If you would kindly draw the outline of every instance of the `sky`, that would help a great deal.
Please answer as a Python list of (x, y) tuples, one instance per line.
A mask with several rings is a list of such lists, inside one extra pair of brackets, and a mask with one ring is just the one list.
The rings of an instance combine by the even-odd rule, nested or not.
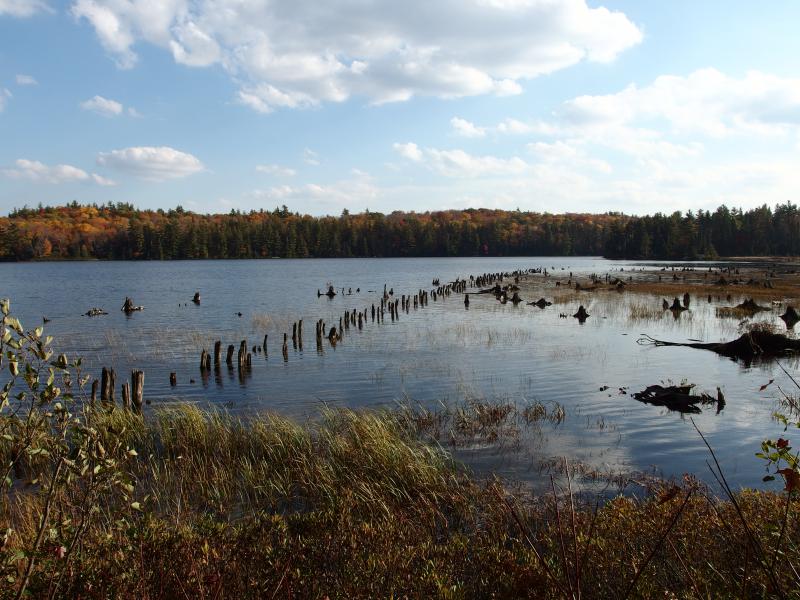
[(744, 208), (799, 200), (800, 173), (800, 2), (796, 0), (751, 1), (409, 0), (0, 0), (0, 215), (23, 205), (128, 202), (140, 208), (183, 208), (199, 212), (270, 210), (285, 204), (292, 211), (317, 215), (362, 212), (422, 211), (484, 207), (557, 213), (622, 211), (631, 214), (711, 209), (723, 204)]

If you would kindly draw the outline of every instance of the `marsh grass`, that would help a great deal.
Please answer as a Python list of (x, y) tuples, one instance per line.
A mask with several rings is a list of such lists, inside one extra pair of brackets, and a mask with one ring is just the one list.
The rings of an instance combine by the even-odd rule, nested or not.
[[(768, 576), (749, 551), (744, 521), (767, 552), (778, 551), (774, 533), (781, 525), (787, 502), (781, 495), (746, 491), (737, 495), (738, 510), (690, 480), (674, 487), (652, 479), (644, 498), (616, 497), (600, 506), (569, 493), (571, 478), (602, 478), (605, 473), (554, 461), (551, 469), (568, 473), (567, 484), (542, 497), (472, 478), (441, 447), (420, 441), (420, 431), (441, 430), (449, 422), (469, 435), (499, 426), (513, 416), (534, 421), (563, 419), (558, 407), (475, 404), (459, 412), (407, 414), (326, 410), (318, 420), (301, 423), (268, 413), (243, 419), (184, 405), (159, 411), (146, 420), (121, 410), (95, 412), (90, 419), (104, 437), (121, 439), (138, 453), (130, 468), (135, 481), (137, 510), (113, 494), (103, 499), (68, 568), (61, 565), (59, 525), (50, 532), (29, 584), (30, 597), (47, 597), (50, 583), (58, 575), (62, 597), (170, 598), (181, 597), (427, 597), (450, 598), (495, 597), (729, 597), (789, 597), (796, 594), (798, 581), (791, 566), (800, 560), (800, 528), (793, 512), (780, 541), (781, 567)], [(8, 530), (0, 551), (2, 558), (23, 549), (42, 507), (35, 488), (21, 488), (2, 516)], [(14, 586), (0, 587), (0, 597), (14, 597)], [(66, 523), (71, 517), (67, 508), (58, 517)]]
[(633, 322), (646, 321), (653, 321), (660, 320), (664, 317), (666, 313), (662, 308), (650, 303), (632, 302), (629, 307), (628, 319)]

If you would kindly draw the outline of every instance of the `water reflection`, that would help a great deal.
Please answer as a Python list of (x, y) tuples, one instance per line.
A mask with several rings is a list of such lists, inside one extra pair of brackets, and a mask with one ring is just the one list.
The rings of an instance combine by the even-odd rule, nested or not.
[[(728, 401), (723, 411), (703, 406), (694, 419), (716, 447), (735, 484), (760, 485), (761, 466), (753, 456), (762, 438), (775, 436), (776, 426), (770, 419), (775, 403), (771, 390), (758, 391), (767, 380), (784, 376), (772, 363), (754, 363), (751, 367), (699, 349), (671, 347), (643, 347), (635, 342), (642, 334), (673, 341), (725, 342), (741, 335), (743, 319), (719, 315), (717, 309), (738, 304), (743, 298), (690, 298), (688, 310), (662, 310), (663, 297), (611, 291), (565, 289), (566, 281), (585, 280), (593, 273), (628, 272), (634, 265), (593, 259), (516, 258), (508, 259), (318, 260), (12, 264), (0, 265), (1, 296), (8, 296), (24, 324), (35, 326), (47, 315), (47, 331), (69, 355), (83, 355), (87, 369), (97, 374), (104, 365), (122, 373), (134, 368), (146, 370), (145, 396), (154, 406), (182, 400), (220, 405), (237, 412), (268, 408), (303, 418), (315, 415), (321, 405), (396, 408), (399, 402), (412, 402), (430, 408), (469, 400), (556, 403), (565, 408), (565, 421), (522, 438), (515, 452), (489, 443), (456, 450), (473, 468), (538, 482), (544, 466), (563, 455), (598, 472), (625, 470), (679, 475), (690, 470), (705, 478), (705, 449), (690, 423), (665, 407), (639, 403), (629, 395), (654, 384), (695, 383), (699, 391), (714, 395), (719, 386)], [(521, 279), (517, 304), (469, 289), (469, 305), (463, 294), (428, 296), (427, 302), (403, 301), (436, 280), (451, 282), (476, 274), (546, 266), (549, 275), (537, 274), (535, 284)], [(234, 359), (208, 370), (199, 368), (203, 348), (239, 346), (244, 339), (252, 364), (239, 370)], [(771, 323), (786, 328), (776, 309), (749, 316), (745, 323)], [(126, 295), (145, 305), (145, 310), (127, 315), (117, 309)], [(91, 306), (105, 307), (109, 315), (83, 316)], [(397, 311), (380, 302), (390, 293), (400, 304)], [(294, 337), (292, 325), (302, 319), (308, 330)], [(321, 337), (309, 325), (323, 319), (326, 329)], [(333, 327), (344, 336), (331, 345), (328, 335)], [(571, 318), (582, 305), (590, 318)], [(342, 322), (345, 312), (356, 315), (354, 324)], [(202, 292), (202, 303), (190, 301), (197, 289)], [(785, 363), (787, 368), (798, 369), (795, 360)], [(329, 281), (336, 295), (325, 294)], [(544, 305), (528, 306), (541, 297)]]

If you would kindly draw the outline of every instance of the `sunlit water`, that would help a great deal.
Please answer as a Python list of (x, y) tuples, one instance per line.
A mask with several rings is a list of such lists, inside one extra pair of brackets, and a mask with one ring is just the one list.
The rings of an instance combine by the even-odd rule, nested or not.
[[(587, 294), (583, 301), (592, 316), (583, 325), (558, 313), (574, 314), (578, 301), (546, 308), (498, 303), (491, 295), (473, 295), (467, 310), (459, 293), (401, 315), (397, 322), (367, 323), (363, 330), (351, 329), (336, 348), (325, 342), (319, 354), (314, 339), (315, 319), (337, 324), (343, 311), (379, 305), (384, 283), (398, 296), (430, 288), (434, 277), (444, 282), (477, 274), (545, 266), (557, 277), (631, 269), (631, 264), (587, 258), (454, 259), (292, 260), (0, 264), (0, 296), (11, 298), (13, 311), (29, 327), (41, 325), (43, 315), (51, 320), (45, 330), (55, 337), (57, 350), (84, 357), (85, 368), (97, 377), (103, 365), (116, 369), (118, 386), (132, 368), (145, 369), (145, 396), (153, 407), (180, 399), (217, 405), (233, 411), (273, 410), (301, 418), (313, 418), (321, 406), (390, 407), (409, 402), (431, 407), (472, 399), (503, 400), (523, 405), (532, 401), (564, 405), (567, 417), (560, 426), (541, 426), (542, 436), (526, 436), (521, 451), (502, 451), (490, 444), (460, 450), (457, 455), (480, 473), (494, 472), (538, 485), (544, 481), (541, 462), (563, 456), (603, 470), (654, 471), (668, 477), (690, 472), (710, 482), (707, 451), (687, 416), (635, 401), (629, 394), (654, 383), (686, 380), (711, 393), (721, 386), (728, 404), (718, 415), (712, 405), (692, 417), (717, 451), (732, 485), (762, 486), (763, 466), (754, 456), (762, 439), (782, 433), (771, 416), (776, 406), (774, 385), (761, 392), (759, 387), (774, 378), (788, 389), (788, 380), (774, 363), (748, 367), (707, 351), (638, 345), (640, 334), (676, 341), (722, 341), (738, 337), (738, 320), (717, 318), (714, 307), (730, 303), (693, 297), (691, 309), (675, 320), (669, 311), (643, 321), (630, 318), (631, 305), (660, 307), (659, 298), (622, 293)], [(224, 347), (247, 338), (248, 347), (261, 344), (265, 333), (269, 335), (268, 355), (254, 354), (252, 370), (243, 382), (223, 365), (218, 375), (200, 376), (200, 352), (221, 339)], [(304, 321), (304, 350), (290, 348), (285, 362), (281, 353), (283, 334), (301, 317)], [(127, 317), (120, 309), (126, 295), (146, 308)], [(352, 295), (316, 296), (328, 284), (352, 289)], [(96, 305), (110, 314), (96, 318), (81, 315)], [(783, 326), (775, 310), (757, 317)], [(199, 307), (190, 302), (194, 291), (202, 293)], [(169, 372), (178, 374), (178, 386), (169, 386)], [(782, 363), (794, 373), (797, 362)]]

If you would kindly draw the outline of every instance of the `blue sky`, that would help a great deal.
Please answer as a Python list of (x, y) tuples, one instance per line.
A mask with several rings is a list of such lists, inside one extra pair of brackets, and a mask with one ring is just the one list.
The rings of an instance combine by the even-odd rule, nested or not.
[(407, 0), (403, 3), (369, 0), (0, 0), (0, 214), (21, 205), (121, 201), (145, 208), (182, 206), (202, 213), (287, 206), (294, 211), (321, 215), (360, 211), (424, 210), (481, 207), (559, 212), (623, 211), (636, 214), (715, 207), (721, 203), (744, 207), (798, 200), (800, 167), (800, 4), (794, 0), (769, 2), (586, 2), (582, 0)]

